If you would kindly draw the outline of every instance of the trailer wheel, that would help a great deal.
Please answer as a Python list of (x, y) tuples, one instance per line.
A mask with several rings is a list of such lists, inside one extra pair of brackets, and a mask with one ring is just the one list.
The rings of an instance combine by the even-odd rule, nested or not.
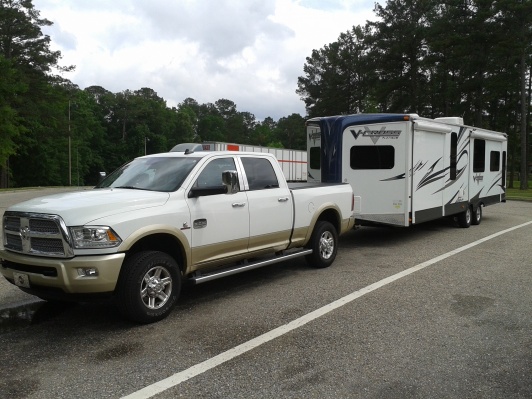
[(481, 223), (482, 217), (482, 205), (481, 207), (480, 203), (476, 209), (477, 210), (473, 210), (471, 223), (474, 225), (478, 225)]
[(175, 260), (166, 253), (157, 251), (144, 251), (136, 254), (126, 261), (123, 272), (118, 283), (117, 290), (118, 307), (124, 316), (133, 321), (147, 324), (161, 320), (167, 316), (176, 303), (181, 289), (181, 273)]
[(471, 206), (468, 206), (466, 210), (460, 214), (458, 216), (458, 223), (461, 228), (469, 228), (471, 224), (472, 220), (472, 213)]
[(308, 264), (316, 268), (325, 268), (331, 265), (336, 257), (338, 246), (338, 234), (332, 223), (325, 221), (318, 221), (315, 226), (310, 240), (306, 247), (313, 250), (312, 254), (306, 256), (305, 258)]

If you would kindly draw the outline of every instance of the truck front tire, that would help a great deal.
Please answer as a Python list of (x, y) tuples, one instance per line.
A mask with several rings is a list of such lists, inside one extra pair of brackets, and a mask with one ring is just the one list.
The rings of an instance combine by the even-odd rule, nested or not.
[(175, 260), (167, 254), (159, 251), (144, 251), (133, 255), (125, 263), (118, 283), (117, 292), (118, 306), (125, 317), (133, 321), (146, 324), (158, 321), (166, 317), (177, 302), (181, 287), (181, 273)]
[(325, 268), (331, 265), (336, 257), (338, 246), (338, 234), (332, 223), (325, 221), (318, 221), (315, 227), (307, 247), (313, 250), (312, 254), (308, 255), (305, 257), (308, 264), (317, 268)]

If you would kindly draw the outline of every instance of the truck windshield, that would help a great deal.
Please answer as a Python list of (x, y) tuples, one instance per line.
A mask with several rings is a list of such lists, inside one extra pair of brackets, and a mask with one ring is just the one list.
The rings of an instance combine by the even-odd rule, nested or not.
[(172, 157), (151, 157), (149, 158), (141, 158), (135, 159), (116, 170), (99, 183), (95, 188), (118, 188), (135, 189), (155, 191), (171, 192), (178, 189), (200, 158), (188, 157), (184, 158)]

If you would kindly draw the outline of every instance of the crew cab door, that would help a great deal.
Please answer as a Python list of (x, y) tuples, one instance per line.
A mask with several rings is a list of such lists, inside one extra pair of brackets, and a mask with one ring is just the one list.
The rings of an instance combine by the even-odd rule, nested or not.
[(249, 217), (250, 229), (249, 252), (280, 250), (286, 249), (290, 239), (294, 215), (293, 200), (283, 175), (279, 168), (274, 168), (269, 157), (241, 156), (240, 159), (244, 168), (247, 181), (246, 189), (249, 206)]
[(187, 200), (191, 216), (191, 253), (193, 268), (205, 263), (243, 254), (248, 251), (249, 227), (249, 213), (247, 197), (244, 191), (229, 195), (224, 193), (222, 179), (222, 172), (229, 170), (238, 170), (233, 157), (221, 157), (211, 159), (199, 172), (192, 185), (186, 192)]

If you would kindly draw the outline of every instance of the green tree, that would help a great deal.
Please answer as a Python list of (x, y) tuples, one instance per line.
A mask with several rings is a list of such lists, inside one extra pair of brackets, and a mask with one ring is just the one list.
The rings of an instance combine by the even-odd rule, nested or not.
[(320, 50), (313, 50), (311, 57), (307, 57), (304, 67), (305, 76), (298, 78), (298, 88), (296, 92), (305, 103), (307, 112), (310, 117), (314, 116), (364, 112), (364, 102), (369, 92), (369, 86), (372, 76), (367, 66), (367, 45), (365, 40), (368, 30), (359, 26), (346, 33), (341, 34), (338, 41), (325, 46)]
[(389, 112), (411, 112), (424, 113), (426, 105), (427, 69), (425, 61), (428, 53), (427, 41), (429, 17), (433, 9), (433, 0), (388, 0), (385, 8), (377, 3), (375, 7), (375, 12), (378, 18), (377, 22), (367, 22), (372, 29), (372, 36), (368, 39), (371, 44), (370, 57), (372, 66), (375, 71), (374, 88), (374, 95), (382, 111)]
[(0, 76), (3, 76), (0, 80), (0, 141), (2, 144), (0, 147), (0, 172), (0, 187), (9, 187), (9, 177), (10, 168), (8, 162), (10, 156), (16, 153), (16, 141), (19, 135), (25, 131), (25, 129), (20, 120), (17, 112), (14, 106), (19, 96), (23, 95), (27, 88), (17, 77), (18, 72), (12, 65), (10, 60), (5, 59), (3, 55), (0, 55)]
[(515, 55), (515, 62), (519, 77), (519, 90), (518, 88), (520, 108), (519, 117), (520, 122), (519, 127), (520, 135), (520, 190), (528, 190), (528, 165), (529, 155), (528, 151), (529, 145), (528, 138), (529, 128), (529, 112), (531, 97), (530, 89), (527, 90), (527, 79), (529, 89), (531, 79), (530, 72), (532, 68), (532, 2), (529, 0), (499, 0), (495, 5), (497, 13), (496, 15), (501, 27), (501, 32), (506, 32), (503, 41), (511, 55)]
[(254, 128), (253, 135), (255, 144), (261, 146), (274, 147), (278, 147), (274, 143), (275, 140), (273, 134), (274, 134), (274, 130), (277, 124), (271, 117), (267, 117), (263, 121), (256, 124)]
[[(0, 68), (6, 73), (2, 75), (2, 89), (7, 91), (0, 104), (5, 115), (2, 119), (3, 141), (0, 163), (2, 167), (2, 184), (6, 185), (8, 173), (7, 161), (12, 174), (11, 185), (22, 184), (39, 179), (42, 184), (58, 183), (65, 178), (61, 169), (61, 163), (64, 159), (59, 152), (60, 146), (53, 142), (54, 137), (64, 141), (64, 133), (63, 129), (65, 118), (63, 97), (65, 81), (52, 71), (69, 71), (73, 67), (61, 67), (58, 63), (60, 51), (50, 51), (50, 38), (42, 34), (41, 27), (52, 25), (50, 21), (40, 18), (40, 12), (34, 8), (31, 0), (0, 0)], [(30, 172), (32, 165), (37, 174), (32, 176)]]
[(194, 142), (196, 138), (197, 122), (197, 117), (192, 107), (188, 106), (181, 106), (174, 110), (176, 118), (176, 126), (169, 138), (171, 144), (170, 148), (176, 145), (176, 144), (188, 142)]
[(274, 136), (277, 141), (281, 142), (284, 148), (299, 150), (306, 150), (305, 120), (301, 115), (294, 113), (287, 117), (283, 117), (279, 119), (274, 130)]

